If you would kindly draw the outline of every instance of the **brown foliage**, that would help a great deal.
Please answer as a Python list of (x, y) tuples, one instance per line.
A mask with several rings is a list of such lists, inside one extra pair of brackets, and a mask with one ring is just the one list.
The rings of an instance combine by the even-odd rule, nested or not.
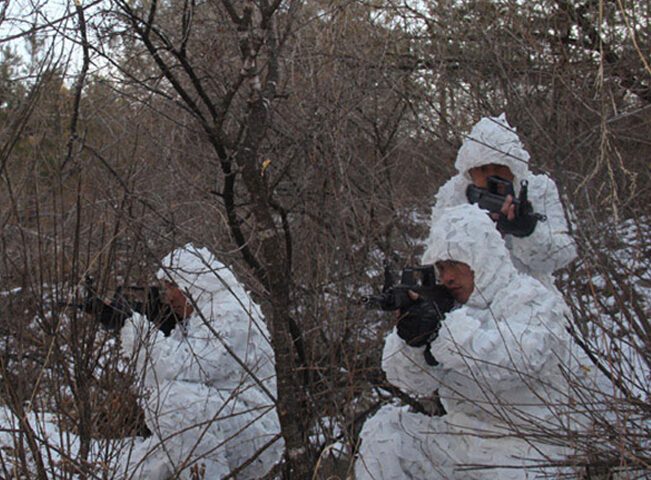
[[(306, 453), (291, 465), (306, 476), (331, 457), (338, 473), (353, 449), (362, 419), (393, 395), (382, 384), (379, 357), (391, 318), (362, 310), (356, 299), (372, 285), (379, 290), (381, 261), (389, 257), (396, 267), (418, 260), (426, 225), (413, 221), (412, 212), (426, 216), (437, 188), (453, 173), (453, 161), (464, 134), (479, 117), (505, 111), (532, 153), (532, 169), (552, 175), (571, 208), (582, 259), (563, 274), (563, 285), (573, 305), (577, 324), (594, 322), (592, 310), (578, 302), (592, 271), (617, 280), (622, 326), (643, 322), (645, 309), (625, 300), (637, 298), (614, 264), (616, 230), (597, 246), (592, 243), (605, 226), (628, 218), (648, 226), (650, 111), (648, 107), (651, 76), (643, 52), (648, 52), (649, 6), (639, 2), (527, 2), (521, 5), (483, 0), (454, 3), (431, 0), (422, 11), (394, 2), (270, 2), (170, 2), (154, 13), (139, 2), (116, 2), (116, 9), (87, 15), (93, 35), (86, 42), (121, 42), (122, 50), (105, 50), (101, 62), (114, 61), (112, 70), (74, 78), (81, 90), (68, 90), (64, 66), (44, 67), (28, 91), (2, 109), (0, 173), (0, 276), (4, 290), (22, 289), (0, 297), (1, 329), (9, 345), (3, 357), (4, 402), (19, 413), (27, 400), (57, 407), (87, 448), (93, 437), (114, 435), (125, 423), (102, 413), (116, 398), (134, 406), (131, 380), (114, 375), (99, 381), (108, 365), (97, 363), (108, 347), (106, 337), (76, 312), (58, 312), (52, 303), (72, 296), (86, 273), (94, 274), (103, 293), (120, 283), (146, 284), (164, 254), (188, 241), (207, 246), (236, 270), (263, 306), (275, 340), (283, 411), (302, 412), (284, 420), (285, 441)], [(335, 455), (328, 446), (340, 441), (350, 446), (345, 456)], [(645, 243), (639, 242), (637, 255), (648, 258)], [(124, 411), (126, 417), (139, 416), (135, 406)], [(310, 441), (310, 432), (320, 433), (319, 441)], [(646, 270), (633, 273), (645, 280)], [(71, 394), (56, 394), (64, 386)]]

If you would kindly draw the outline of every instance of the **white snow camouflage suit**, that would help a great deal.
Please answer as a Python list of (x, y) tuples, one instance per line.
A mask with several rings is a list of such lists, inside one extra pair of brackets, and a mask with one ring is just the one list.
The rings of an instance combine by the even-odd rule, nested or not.
[(567, 307), (561, 297), (531, 277), (517, 272), (510, 259), (502, 237), (486, 214), (477, 207), (466, 204), (449, 209), (436, 218), (433, 223), (422, 264), (429, 264), (444, 260), (456, 260), (469, 265), (474, 272), (475, 289), (465, 304), (446, 314), (438, 336), (431, 344), (431, 351), (439, 366), (429, 366), (424, 359), (424, 347), (410, 347), (393, 331), (386, 340), (382, 365), (388, 381), (414, 396), (430, 397), (437, 391), (448, 414), (441, 417), (433, 417), (411, 411), (406, 407), (391, 405), (384, 407), (364, 425), (361, 435), (361, 445), (355, 468), (356, 480), (451, 479), (535, 479), (534, 464), (549, 455), (561, 453), (526, 435), (538, 423), (550, 429), (556, 409), (545, 405), (563, 397), (563, 380), (559, 367), (568, 357), (568, 338), (564, 326)]
[(459, 173), (443, 185), (436, 195), (436, 202), (432, 210), (432, 219), (436, 219), (446, 208), (467, 203), (466, 190), (471, 181), (469, 170), (483, 165), (494, 164), (507, 166), (514, 175), (514, 189), (517, 196), (519, 194), (521, 181), (526, 180), (528, 184), (528, 196), (536, 213), (544, 214), (548, 219), (544, 222), (539, 222), (530, 236), (519, 238), (507, 234), (506, 241), (514, 264), (519, 271), (532, 275), (548, 287), (553, 285), (552, 273), (570, 263), (576, 256), (576, 249), (573, 241), (568, 233), (568, 229), (557, 187), (547, 175), (533, 175), (528, 168), (529, 156), (513, 127), (509, 125), (503, 113), (500, 117), (486, 117), (479, 121), (473, 128), (460, 148), (456, 158), (455, 167)]
[(134, 316), (121, 331), (123, 352), (135, 360), (147, 394), (144, 407), (147, 424), (153, 435), (146, 439), (137, 439), (121, 458), (121, 468), (127, 478), (154, 480), (169, 478), (176, 471), (180, 480), (195, 478), (191, 472), (193, 465), (199, 473), (205, 467), (204, 479), (223, 478), (249, 460), (255, 458), (236, 478), (241, 479), (262, 478), (280, 459), (285, 448), (282, 438), (260, 453), (263, 446), (279, 434), (280, 426), (272, 397), (276, 396), (274, 357), (267, 329), (257, 306), (228, 268), (216, 260), (208, 250), (187, 246), (174, 251), (163, 260), (159, 278), (173, 281), (194, 300), (196, 309), (183, 326), (177, 326), (168, 338), (143, 317)]

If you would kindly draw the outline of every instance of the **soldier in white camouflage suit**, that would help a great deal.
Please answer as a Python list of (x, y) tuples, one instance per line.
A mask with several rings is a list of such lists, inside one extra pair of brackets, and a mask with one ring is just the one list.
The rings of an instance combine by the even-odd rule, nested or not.
[[(496, 175), (512, 182), (517, 197), (522, 180), (528, 182), (528, 197), (535, 212), (546, 216), (546, 221), (538, 221), (532, 234), (522, 237), (505, 234), (505, 240), (515, 266), (521, 272), (530, 274), (549, 287), (553, 286), (552, 272), (568, 265), (576, 256), (575, 244), (568, 232), (568, 228), (556, 184), (546, 175), (535, 175), (530, 172), (528, 166), (530, 157), (514, 129), (503, 115), (496, 117), (486, 117), (478, 122), (464, 141), (458, 153), (455, 164), (458, 173), (440, 188), (436, 196), (436, 203), (432, 210), (432, 219), (435, 220), (449, 207), (468, 203), (466, 191), (470, 183), (485, 189), (489, 175)], [(503, 208), (504, 213), (512, 220), (514, 213), (512, 203), (507, 203)]]
[[(429, 398), (437, 392), (447, 413), (442, 416), (431, 416), (411, 411), (408, 406), (388, 405), (366, 422), (361, 433), (361, 445), (355, 466), (356, 480), (453, 479), (501, 479), (516, 480), (537, 478), (536, 464), (562, 453), (530, 433), (540, 428), (554, 428), (557, 402), (563, 397), (563, 378), (559, 366), (567, 363), (569, 339), (564, 327), (567, 307), (561, 297), (530, 276), (518, 272), (512, 263), (502, 237), (486, 214), (476, 206), (468, 204), (450, 208), (434, 219), (422, 264), (436, 264), (440, 280), (452, 293), (457, 305), (442, 318), (440, 328), (427, 346), (409, 347), (408, 328), (397, 328), (388, 336), (383, 354), (383, 365), (388, 381), (416, 397)], [(424, 350), (428, 349), (438, 364), (427, 363)], [(399, 322), (418, 321), (409, 317), (408, 312)]]

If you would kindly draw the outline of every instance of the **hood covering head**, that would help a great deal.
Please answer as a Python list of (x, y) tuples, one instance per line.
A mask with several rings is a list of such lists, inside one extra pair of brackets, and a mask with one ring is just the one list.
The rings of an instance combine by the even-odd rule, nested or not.
[(161, 267), (156, 276), (161, 280), (168, 280), (176, 283), (182, 292), (189, 294), (200, 308), (210, 304), (216, 295), (231, 295), (235, 298), (247, 298), (247, 294), (230, 269), (220, 262), (216, 258), (208, 249), (195, 247), (192, 243), (187, 245), (168, 254), (161, 262)]
[(516, 272), (503, 239), (492, 221), (485, 212), (479, 209), (476, 205), (465, 204), (446, 209), (443, 214), (433, 220), (423, 259), (423, 264), (434, 264), (439, 261), (452, 260), (467, 264), (473, 270), (475, 287), (465, 305), (483, 308), (492, 302), (497, 292), (508, 286)]
[(466, 137), (458, 153), (455, 166), (460, 173), (469, 178), (468, 171), (473, 168), (489, 164), (505, 165), (509, 168), (515, 177), (516, 185), (527, 176), (529, 156), (518, 136), (514, 128), (509, 125), (504, 114), (497, 117), (485, 117), (477, 123)]

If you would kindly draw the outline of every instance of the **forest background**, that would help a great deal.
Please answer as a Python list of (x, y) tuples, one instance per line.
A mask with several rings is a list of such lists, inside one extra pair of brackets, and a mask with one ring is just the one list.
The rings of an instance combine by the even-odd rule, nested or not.
[(35, 478), (70, 478), (97, 470), (88, 463), (88, 446), (93, 438), (126, 435), (112, 405), (136, 403), (132, 381), (97, 361), (106, 351), (106, 335), (83, 315), (55, 308), (91, 274), (107, 295), (119, 284), (147, 285), (165, 254), (188, 242), (207, 247), (232, 268), (262, 306), (271, 333), (277, 362), (278, 406), (288, 456), (269, 478), (346, 478), (362, 422), (387, 401), (414, 401), (384, 382), (379, 360), (384, 338), (395, 318), (364, 309), (358, 298), (381, 288), (384, 259), (397, 269), (418, 261), (428, 213), (438, 187), (454, 173), (453, 162), (464, 135), (480, 117), (505, 113), (531, 153), (531, 170), (549, 174), (559, 186), (579, 249), (579, 258), (558, 276), (558, 284), (572, 310), (572, 325), (596, 363), (612, 380), (611, 392), (598, 394), (575, 382), (577, 408), (589, 412), (595, 423), (590, 435), (563, 432), (576, 453), (566, 462), (598, 472), (620, 471), (624, 478), (645, 477), (651, 469), (649, 366), (651, 355), (649, 237), (651, 106), (651, 3), (639, 0), (476, 0), (472, 1), (112, 0), (61, 2), (60, 8), (45, 8), (46, 2), (4, 1), (0, 6), (0, 264), (1, 402), (23, 421), (12, 446), (0, 451), (3, 478), (12, 478), (7, 465), (22, 465), (24, 476), (47, 448), (27, 420), (28, 411), (55, 411), (64, 426), (79, 436), (82, 448), (66, 459), (68, 470), (37, 469)]

